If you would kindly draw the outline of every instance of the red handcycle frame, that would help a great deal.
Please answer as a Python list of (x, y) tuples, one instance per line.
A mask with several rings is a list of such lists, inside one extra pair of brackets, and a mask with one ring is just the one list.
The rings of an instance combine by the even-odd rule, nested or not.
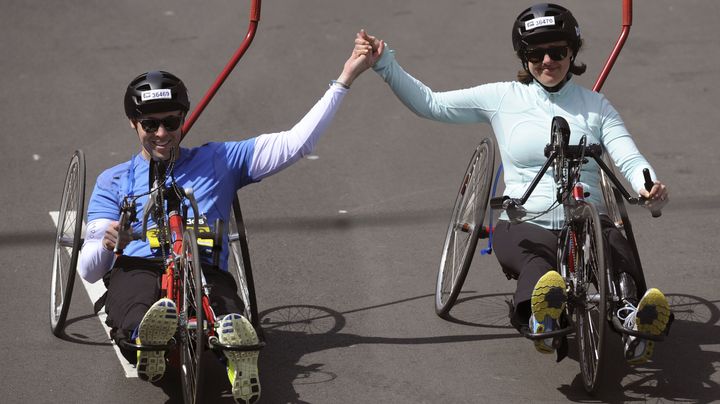
[[(84, 213), (85, 170), (84, 155), (79, 149), (73, 156), (67, 174), (59, 213), (58, 226), (55, 243), (55, 252), (50, 304), (50, 322), (52, 333), (59, 337), (65, 336), (64, 330), (76, 273), (76, 263), (83, 240), (81, 236)], [(162, 294), (176, 302), (179, 310), (183, 309), (183, 298), (182, 277), (178, 275), (177, 261), (188, 251), (183, 251), (184, 233), (183, 215), (176, 211), (167, 216), (171, 236), (172, 252), (172, 259), (165, 263), (166, 267), (162, 277)], [(239, 280), (238, 288), (250, 313), (249, 319), (262, 339), (262, 332), (259, 323), (249, 259), (247, 241), (244, 231), (239, 203), (236, 198), (233, 204), (233, 213), (235, 217), (238, 233), (235, 237), (233, 247), (228, 246), (232, 250), (239, 249), (239, 272), (247, 278)], [(189, 116), (182, 127), (183, 139), (189, 130), (246, 51), (254, 38), (259, 21), (261, 0), (251, 0), (250, 21), (247, 35), (223, 70), (193, 112)], [(208, 344), (212, 348), (227, 350), (256, 350), (265, 345), (263, 341), (256, 345), (239, 347), (220, 344), (215, 335), (215, 317), (206, 294), (202, 293), (201, 298), (202, 313), (207, 321), (196, 321), (196, 329), (204, 333), (207, 329)], [(127, 342), (126, 347), (131, 349), (146, 350), (169, 350), (176, 341), (171, 341), (169, 345), (159, 346), (137, 345)], [(216, 245), (224, 233), (216, 225)], [(195, 396), (188, 398), (187, 390), (184, 390), (185, 401), (194, 402)], [(199, 279), (201, 268), (193, 268), (196, 273), (195, 279)], [(195, 339), (204, 343), (205, 334)], [(195, 236), (200, 237), (195, 224)], [(193, 319), (183, 319), (187, 323)]]
[[(243, 296), (247, 317), (258, 333), (259, 342), (251, 345), (230, 345), (221, 343), (215, 330), (217, 319), (210, 305), (207, 288), (203, 283), (203, 271), (198, 250), (197, 238), (213, 239), (213, 265), (219, 265), (219, 252), (223, 245), (224, 225), (221, 220), (216, 221), (214, 231), (200, 231), (197, 219), (187, 228), (186, 212), (189, 204), (196, 219), (199, 211), (191, 189), (179, 189), (174, 182), (167, 186), (167, 176), (163, 176), (160, 181), (156, 179), (143, 213), (141, 234), (137, 238), (144, 238), (147, 233), (148, 218), (152, 215), (157, 223), (158, 239), (161, 245), (169, 246), (172, 251), (165, 257), (160, 296), (168, 298), (175, 302), (178, 314), (178, 328), (174, 338), (165, 345), (145, 345), (123, 340), (120, 344), (127, 349), (142, 351), (169, 351), (179, 342), (180, 367), (185, 403), (196, 403), (201, 382), (200, 359), (206, 348), (225, 351), (258, 351), (265, 346), (258, 320), (251, 272), (247, 258), (245, 234), (239, 234), (242, 225), (237, 198), (233, 203), (233, 215), (239, 220), (237, 240), (241, 245), (242, 253), (241, 274), (237, 274), (238, 290), (242, 293), (242, 287), (248, 288), (249, 296)], [(121, 215), (121, 223), (129, 223), (136, 217), (134, 203), (128, 203), (126, 198)], [(228, 249), (232, 249), (231, 236), (228, 232)], [(228, 250), (228, 260), (232, 259)], [(168, 206), (165, 210), (165, 200)]]

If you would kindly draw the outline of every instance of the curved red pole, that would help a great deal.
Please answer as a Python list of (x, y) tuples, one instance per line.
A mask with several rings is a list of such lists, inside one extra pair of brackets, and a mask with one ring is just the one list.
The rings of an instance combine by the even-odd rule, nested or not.
[(623, 9), (622, 30), (614, 48), (611, 53), (598, 78), (593, 88), (593, 91), (599, 92), (603, 85), (619, 54), (622, 49), (629, 34), (630, 28), (632, 24), (632, 0), (623, 0)]
[(192, 112), (188, 117), (185, 122), (182, 129), (182, 139), (187, 134), (199, 116), (203, 111), (239, 61), (249, 47), (255, 35), (260, 18), (260, 12), (261, 0), (252, 0), (250, 12), (250, 21), (247, 33), (245, 38), (217, 78)]

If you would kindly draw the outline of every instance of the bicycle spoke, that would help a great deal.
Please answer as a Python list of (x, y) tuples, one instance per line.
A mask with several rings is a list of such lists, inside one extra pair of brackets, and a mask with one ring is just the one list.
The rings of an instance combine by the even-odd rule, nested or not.
[(490, 185), (488, 179), (488, 171), (492, 177), (494, 162), (494, 149), (489, 139), (485, 139), (475, 150), (464, 175), (457, 195), (445, 240), (436, 286), (436, 298), (435, 305), (437, 314), (443, 317), (447, 314), (457, 298), (468, 271), (477, 242), (479, 230), (481, 229), (489, 197)]
[(202, 278), (201, 267), (196, 235), (190, 228), (183, 233), (182, 248), (182, 253), (179, 267), (182, 284), (181, 330), (182, 348), (182, 369), (184, 398), (186, 403), (196, 403), (199, 389), (201, 368), (200, 359), (205, 346), (206, 330), (211, 329), (214, 318), (209, 318), (205, 322), (202, 301)]
[(592, 206), (587, 204), (578, 206), (576, 214), (578, 218), (575, 224), (578, 244), (576, 251), (577, 257), (576, 275), (578, 280), (577, 295), (577, 319), (580, 354), (580, 363), (584, 384), (587, 391), (593, 392), (597, 387), (602, 360), (604, 338), (606, 298), (604, 249), (598, 214)]
[(72, 155), (63, 187), (63, 193), (57, 219), (57, 226), (54, 243), (50, 301), (50, 320), (52, 333), (61, 337), (69, 307), (76, 273), (76, 265), (81, 245), (82, 218), (84, 205), (85, 175), (84, 154), (79, 150)]

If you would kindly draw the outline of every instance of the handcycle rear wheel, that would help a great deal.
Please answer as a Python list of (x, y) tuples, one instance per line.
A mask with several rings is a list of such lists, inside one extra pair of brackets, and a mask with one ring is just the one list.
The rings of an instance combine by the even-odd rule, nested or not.
[(201, 372), (200, 360), (204, 350), (205, 326), (204, 315), (202, 303), (203, 292), (201, 267), (196, 235), (192, 229), (188, 229), (183, 233), (182, 253), (178, 268), (183, 282), (181, 291), (182, 297), (179, 308), (181, 321), (180, 333), (181, 359), (181, 373), (184, 403), (193, 404), (198, 402)]
[(574, 215), (571, 234), (572, 240), (567, 240), (575, 246), (569, 251), (574, 251), (575, 269), (575, 283), (572, 287), (573, 305), (578, 341), (579, 360), (584, 386), (588, 393), (593, 393), (597, 389), (603, 362), (605, 335), (608, 322), (607, 317), (608, 282), (609, 270), (606, 264), (605, 249), (600, 220), (596, 208), (590, 204), (583, 204), (573, 211)]
[(639, 296), (643, 295), (647, 289), (647, 285), (636, 241), (634, 236), (633, 227), (628, 214), (621, 192), (611, 184), (607, 178), (607, 175), (603, 172), (601, 176), (601, 185), (606, 208), (609, 216), (613, 221), (617, 228), (621, 230), (627, 240), (630, 244), (635, 261), (638, 270), (636, 282)]
[(244, 304), (244, 311), (243, 315), (251, 322), (261, 340), (263, 339), (262, 330), (259, 324), (259, 318), (256, 300), (255, 290), (249, 253), (249, 247), (241, 209), (237, 195), (233, 201), (230, 218), (228, 225), (228, 244), (229, 248), (228, 269), (234, 278), (238, 287), (238, 292)]
[(77, 262), (82, 241), (82, 224), (84, 213), (84, 202), (86, 173), (84, 153), (78, 149), (73, 155), (69, 164), (64, 184), (60, 208), (58, 215), (57, 228), (54, 246), (53, 266), (50, 296), (50, 319), (51, 329), (54, 335), (61, 336), (64, 329), (72, 295), (76, 274)]
[(445, 318), (457, 300), (467, 275), (482, 229), (489, 200), (490, 187), (494, 166), (494, 146), (490, 139), (486, 138), (475, 149), (460, 186), (453, 209), (444, 244), (436, 283), (435, 304), (436, 313), (441, 317)]

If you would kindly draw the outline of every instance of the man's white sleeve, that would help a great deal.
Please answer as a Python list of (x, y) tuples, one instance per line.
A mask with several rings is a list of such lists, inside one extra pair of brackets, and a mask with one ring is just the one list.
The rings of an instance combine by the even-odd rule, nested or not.
[(347, 91), (348, 90), (338, 85), (333, 84), (307, 114), (290, 130), (271, 134), (264, 134), (256, 137), (252, 161), (249, 172), (251, 178), (258, 180), (276, 173), (287, 167), (312, 151), (317, 141), (324, 132), (332, 120)]
[(111, 269), (115, 259), (114, 251), (105, 249), (102, 242), (105, 232), (112, 221), (108, 219), (97, 219), (88, 223), (86, 227), (86, 237), (79, 256), (77, 269), (80, 276), (88, 282), (93, 283), (101, 279), (105, 273)]

